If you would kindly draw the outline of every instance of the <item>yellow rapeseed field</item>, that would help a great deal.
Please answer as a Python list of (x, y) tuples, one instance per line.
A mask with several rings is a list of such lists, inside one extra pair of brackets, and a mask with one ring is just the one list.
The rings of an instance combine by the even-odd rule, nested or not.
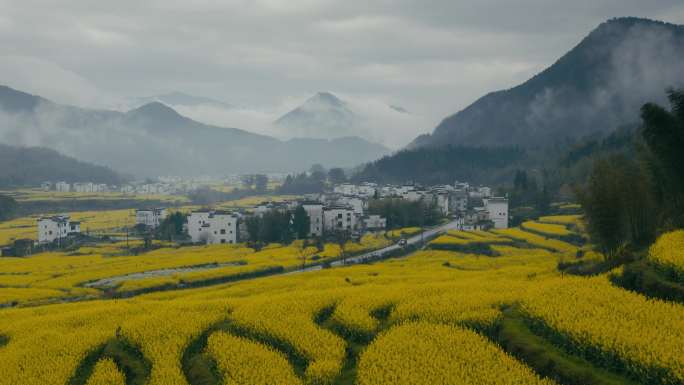
[(549, 223), (547, 222), (525, 221), (521, 226), (523, 229), (544, 234), (544, 235), (557, 236), (566, 236), (572, 234), (565, 225)]
[(125, 385), (125, 377), (118, 368), (115, 362), (110, 358), (104, 358), (97, 362), (94, 368), (93, 372), (86, 385)]
[(418, 322), (402, 324), (379, 336), (362, 355), (359, 365), (359, 384), (433, 384), (444, 383), (446, 378), (448, 383), (468, 385), (490, 384), (513, 385), (555, 384), (551, 380), (542, 380), (527, 367), (501, 351), (483, 337), (474, 332), (453, 326)]
[(684, 282), (684, 230), (678, 230), (663, 235), (650, 247), (648, 256), (649, 260), (667, 271), (672, 273), (682, 282)]
[(243, 385), (259, 384), (268, 385), (298, 385), (303, 383), (295, 374), (286, 357), (281, 353), (268, 346), (254, 342), (250, 340), (221, 332), (210, 335), (208, 342), (208, 351), (215, 359), (223, 377), (227, 383)]
[[(68, 213), (73, 221), (81, 221), (81, 231), (85, 233), (87, 232), (100, 233), (108, 230), (134, 226), (135, 224), (135, 210), (123, 209), (121, 210), (89, 211), (72, 212)], [(0, 245), (6, 245), (17, 239), (26, 238), (36, 240), (38, 234), (36, 221), (41, 216), (30, 216), (15, 219), (10, 221), (0, 222)]]
[(519, 228), (507, 228), (509, 229), (493, 230), (494, 233), (505, 237), (526, 242), (533, 246), (538, 247), (546, 248), (567, 254), (576, 252), (578, 248), (571, 244), (555, 239), (545, 237), (522, 230)]
[[(333, 384), (344, 378), (358, 384), (551, 384), (490, 339), (506, 308), (515, 307), (533, 332), (576, 356), (586, 358), (600, 368), (618, 369), (639, 383), (672, 385), (684, 383), (684, 306), (651, 299), (612, 285), (606, 275), (587, 278), (563, 276), (555, 269), (560, 255), (576, 250), (574, 246), (516, 229), (463, 236), (469, 237), (518, 239), (506, 246), (492, 242), (497, 258), (451, 251), (423, 250), (407, 256), (381, 262), (260, 278), (183, 290), (160, 291), (125, 299), (104, 299), (0, 309), (0, 349), (0, 385), (68, 384), (87, 355), (116, 336), (135, 346), (152, 366), (147, 385), (190, 385), (182, 361), (202, 335), (207, 339), (200, 353), (211, 358), (226, 383)], [(296, 266), (300, 249), (296, 245), (275, 245), (257, 252), (242, 246), (165, 248), (137, 256), (104, 256), (97, 253), (81, 255), (50, 254), (23, 259), (0, 260), (0, 294), (5, 287), (87, 294), (92, 290), (79, 284), (96, 278), (160, 268), (190, 266), (202, 263), (237, 263), (215, 269), (248, 269), (257, 266)], [(112, 360), (100, 359), (88, 383), (122, 383), (121, 371)], [(193, 274), (213, 276), (212, 270), (182, 272), (175, 276), (147, 278), (156, 280), (190, 280)], [(361, 353), (354, 359), (350, 359), (351, 346)], [(385, 242), (380, 237), (366, 242)]]
[(387, 236), (392, 238), (396, 238), (405, 236), (409, 236), (420, 232), (422, 228), (418, 227), (404, 227), (406, 228), (401, 228), (393, 230), (387, 231)]

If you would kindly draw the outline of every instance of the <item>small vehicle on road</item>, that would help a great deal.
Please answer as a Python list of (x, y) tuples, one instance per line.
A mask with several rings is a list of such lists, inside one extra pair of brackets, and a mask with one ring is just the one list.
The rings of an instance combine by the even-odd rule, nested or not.
[(407, 240), (403, 238), (399, 240), (398, 243), (399, 246), (403, 247), (407, 246)]

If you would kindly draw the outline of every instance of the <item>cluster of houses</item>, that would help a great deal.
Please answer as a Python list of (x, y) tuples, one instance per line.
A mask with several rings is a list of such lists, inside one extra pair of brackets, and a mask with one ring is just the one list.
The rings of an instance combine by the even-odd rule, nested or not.
[[(427, 187), (412, 184), (399, 186), (386, 185), (382, 186), (372, 183), (335, 185), (332, 191), (318, 194), (309, 194), (300, 199), (280, 202), (264, 202), (256, 206), (249, 213), (214, 210), (199, 210), (191, 212), (188, 216), (185, 230), (193, 243), (222, 244), (235, 244), (246, 237), (244, 226), (238, 225), (248, 215), (262, 216), (268, 212), (276, 210), (293, 210), (300, 206), (305, 210), (310, 222), (309, 233), (310, 237), (319, 237), (342, 230), (358, 235), (368, 231), (380, 231), (387, 228), (387, 220), (379, 215), (374, 215), (367, 212), (370, 199), (394, 198), (413, 202), (422, 201), (433, 205), (441, 215), (456, 221), (458, 229), (473, 230), (496, 228), (508, 228), (508, 198), (492, 196), (490, 187), (474, 187), (462, 182), (457, 182), (452, 185), (442, 185)], [(39, 243), (47, 243), (80, 232), (80, 223), (71, 221), (67, 215), (39, 218), (38, 225)], [(136, 223), (152, 229), (157, 228), (167, 216), (167, 210), (162, 208), (136, 210)]]
[[(452, 185), (421, 186), (416, 184), (397, 185), (378, 185), (373, 183), (353, 184), (341, 184), (334, 187), (332, 194), (333, 200), (337, 199), (344, 203), (355, 202), (355, 207), (366, 207), (369, 198), (398, 198), (413, 202), (422, 201), (433, 204), (442, 216), (451, 218), (457, 221), (459, 228), (463, 230), (476, 230), (492, 228), (507, 228), (509, 223), (508, 202), (507, 197), (498, 197), (492, 196), (491, 188), (486, 186), (471, 186), (468, 182), (456, 182)], [(322, 194), (317, 198), (322, 202), (327, 202), (331, 194)], [(371, 221), (375, 218), (365, 218), (364, 220)]]
[(434, 205), (440, 214), (457, 222), (457, 227), (466, 230), (472, 230), (508, 227), (508, 199), (504, 197), (493, 197), (489, 187), (473, 187), (466, 183), (457, 182), (453, 185), (445, 185), (426, 187), (415, 185), (391, 186), (379, 186), (372, 183), (336, 185), (331, 192), (316, 194), (308, 194), (301, 199), (278, 202), (264, 202), (254, 207), (249, 214), (223, 211), (202, 210), (193, 212), (188, 216), (187, 231), (193, 242), (218, 243), (236, 243), (246, 235), (239, 223), (247, 215), (262, 216), (270, 211), (285, 210), (294, 210), (301, 205), (309, 217), (309, 237), (319, 237), (342, 230), (356, 234), (387, 229), (387, 220), (379, 215), (374, 215), (367, 212), (370, 199), (388, 198), (403, 199), (414, 202), (423, 201)]
[[(243, 175), (230, 175), (220, 179), (218, 179), (208, 176), (202, 176), (190, 178), (186, 178), (177, 176), (160, 176), (156, 178), (156, 182), (144, 181), (127, 183), (120, 185), (112, 185), (89, 182), (81, 182), (69, 183), (65, 181), (46, 181), (41, 184), (40, 188), (45, 191), (92, 193), (114, 192), (127, 194), (150, 195), (175, 195), (184, 194), (195, 191), (203, 187), (208, 187), (218, 185), (250, 187), (248, 186), (243, 186)], [(281, 181), (285, 179), (285, 174), (274, 173), (266, 175), (269, 181)]]
[(52, 182), (47, 181), (40, 184), (43, 191), (69, 192), (86, 193), (100, 193), (115, 192), (127, 194), (150, 195), (171, 195), (182, 194), (197, 190), (201, 185), (194, 182), (168, 182), (146, 183), (136, 183), (120, 185), (113, 185), (101, 184), (90, 182), (83, 182), (69, 183), (64, 181)]

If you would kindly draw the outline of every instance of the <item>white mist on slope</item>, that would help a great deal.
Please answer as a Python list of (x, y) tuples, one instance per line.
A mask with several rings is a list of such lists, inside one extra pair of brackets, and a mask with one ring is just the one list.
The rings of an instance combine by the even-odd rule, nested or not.
[(398, 149), (404, 146), (420, 133), (426, 132), (434, 126), (434, 122), (424, 116), (414, 112), (408, 113), (398, 111), (390, 106), (392, 103), (382, 97), (336, 93), (347, 105), (350, 110), (357, 116), (358, 122), (336, 133), (326, 132), (319, 135), (303, 135), (299, 132), (292, 132), (272, 124), (278, 118), (302, 104), (309, 97), (295, 97), (286, 99), (278, 105), (268, 108), (253, 108), (243, 107), (225, 108), (213, 105), (185, 106), (174, 105), (170, 106), (183, 115), (204, 123), (225, 127), (234, 127), (260, 134), (272, 136), (281, 139), (288, 139), (305, 136), (324, 138), (330, 139), (347, 136), (358, 136), (367, 140), (384, 145), (393, 149)]

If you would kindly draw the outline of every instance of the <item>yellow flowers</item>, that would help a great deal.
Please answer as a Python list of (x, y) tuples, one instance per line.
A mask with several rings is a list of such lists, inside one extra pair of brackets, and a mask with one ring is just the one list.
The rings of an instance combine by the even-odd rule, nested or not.
[(495, 234), (482, 231), (463, 231), (449, 230), (446, 235), (442, 235), (430, 242), (430, 245), (445, 246), (453, 245), (456, 246), (465, 246), (477, 244), (504, 244), (513, 242), (509, 239), (504, 237), (501, 237)]
[(521, 226), (521, 228), (527, 230), (553, 236), (565, 236), (573, 234), (563, 225), (548, 223), (541, 223), (533, 221), (525, 221)]
[(501, 384), (512, 385), (553, 384), (552, 381), (541, 379), (524, 365), (513, 359), (483, 337), (471, 331), (452, 326), (433, 324), (422, 322), (411, 322), (396, 327), (381, 335), (362, 353), (359, 365), (358, 383), (362, 385), (371, 384), (437, 384), (444, 383), (468, 385), (478, 385), (485, 384), (496, 385)]
[(97, 362), (94, 368), (93, 373), (85, 385), (125, 385), (125, 380), (124, 375), (120, 372), (115, 363), (111, 358), (104, 358)]
[(421, 231), (421, 227), (404, 227), (406, 228), (402, 228), (393, 230), (387, 232), (387, 236), (392, 238), (396, 238), (400, 237), (407, 236), (418, 233)]
[(684, 306), (647, 298), (613, 286), (605, 277), (585, 278), (566, 278), (549, 281), (536, 287), (537, 291), (522, 302), (522, 310), (532, 321), (536, 322), (537, 329), (557, 340), (563, 340), (569, 350), (585, 355), (589, 360), (626, 371), (640, 379), (640, 383), (657, 384), (681, 384), (684, 380), (684, 348), (681, 343), (684, 338)]
[(650, 261), (676, 276), (679, 281), (684, 282), (684, 230), (679, 230), (664, 234), (650, 247), (648, 257)]
[(162, 201), (170, 203), (180, 203), (189, 201), (188, 197), (177, 195), (147, 194), (131, 194), (116, 192), (99, 192), (95, 193), (77, 192), (69, 192), (47, 191), (40, 189), (20, 189), (18, 190), (1, 191), (2, 194), (11, 196), (19, 202), (56, 201), (69, 200), (67, 201), (80, 200), (145, 200)]
[[(298, 268), (302, 263), (301, 251), (296, 243), (288, 246), (272, 244), (258, 252), (240, 245), (215, 245), (174, 248), (165, 247), (140, 255), (126, 255), (125, 243), (115, 243), (81, 247), (74, 255), (63, 252), (43, 253), (24, 258), (0, 258), (0, 305), (14, 302), (29, 303), (46, 300), (87, 296), (94, 297), (101, 295), (100, 289), (115, 290), (120, 293), (138, 292), (158, 288), (168, 288), (177, 285), (193, 285), (203, 281), (222, 280), (227, 281), (229, 277), (242, 277)], [(358, 253), (379, 248), (389, 244), (389, 240), (380, 235), (365, 235), (359, 243), (349, 242), (346, 246), (347, 253)], [(318, 253), (313, 245), (304, 250), (308, 264), (340, 257), (339, 245), (325, 244), (323, 252)], [(318, 258), (314, 261), (312, 257), (317, 254)]]
[(429, 244), (434, 245), (467, 245), (471, 243), (469, 240), (467, 240), (448, 235), (442, 235), (429, 242)]
[[(556, 270), (558, 254), (550, 249), (569, 251), (576, 249), (571, 245), (514, 228), (495, 232), (450, 232), (446, 239), (455, 242), (479, 242), (488, 244), (499, 256), (491, 258), (451, 251), (423, 250), (409, 256), (381, 262), (254, 279), (193, 289), (158, 292), (120, 300), (102, 300), (0, 309), (0, 334), (9, 342), (0, 348), (0, 385), (67, 384), (86, 356), (116, 336), (135, 347), (151, 365), (148, 385), (189, 385), (182, 364), (184, 356), (201, 336), (208, 336), (206, 348), (198, 352), (213, 359), (226, 383), (329, 384), (340, 380), (356, 361), (356, 384), (549, 384), (485, 337), (498, 324), (502, 307), (516, 305), (532, 330), (571, 354), (587, 358), (597, 366), (622, 371), (646, 384), (672, 385), (684, 383), (684, 305), (654, 301), (611, 285), (605, 276), (590, 278), (562, 277)], [(275, 245), (257, 252), (239, 245), (165, 248), (137, 256), (104, 256), (94, 247), (87, 255), (45, 254), (23, 259), (0, 259), (0, 301), (20, 298), (20, 305), (36, 305), (29, 292), (44, 300), (63, 295), (93, 295), (100, 291), (79, 285), (94, 279), (169, 268), (180, 269), (173, 274), (121, 280), (117, 289), (132, 291), (165, 284), (188, 283), (271, 266), (293, 268), (301, 264), (299, 244), (287, 246)], [(122, 384), (121, 372), (110, 359), (101, 359), (89, 380), (92, 385), (107, 383)], [(653, 257), (677, 249), (679, 240), (665, 237), (652, 250)], [(370, 344), (353, 363), (347, 354), (351, 341)], [(384, 237), (367, 237), (357, 248), (384, 244)], [(210, 263), (227, 264), (212, 269), (188, 271), (184, 268)], [(336, 258), (335, 245), (326, 245), (329, 258)], [(316, 249), (306, 249), (310, 257)]]
[(330, 383), (340, 371), (345, 352), (344, 341), (327, 330), (322, 329), (314, 323), (314, 318), (318, 312), (335, 302), (335, 296), (327, 295), (320, 293), (304, 293), (296, 296), (289, 294), (282, 296), (266, 296), (250, 299), (248, 306), (238, 306), (231, 316), (237, 325), (276, 343), (290, 346), (292, 353), (308, 362), (305, 374), (307, 380), (316, 383)]
[(260, 384), (267, 385), (295, 385), (302, 384), (302, 381), (298, 378), (284, 355), (267, 346), (222, 332), (216, 332), (209, 337), (207, 349), (214, 359), (226, 383), (242, 385)]
[(555, 215), (553, 216), (544, 216), (539, 218), (539, 222), (544, 223), (558, 224), (569, 225), (576, 225), (582, 222), (582, 215)]
[[(73, 221), (81, 221), (81, 232), (102, 232), (106, 230), (135, 225), (135, 214), (134, 210), (123, 209), (125, 210), (93, 211), (72, 212), (68, 213)], [(27, 238), (28, 239), (37, 239), (37, 232), (36, 221), (39, 216), (28, 216), (0, 223), (0, 245), (6, 245), (17, 239)]]
[(577, 247), (571, 244), (555, 239), (547, 238), (524, 231), (518, 228), (507, 228), (509, 229), (492, 230), (496, 234), (516, 240), (524, 241), (534, 246), (546, 248), (564, 253), (574, 253), (577, 251)]

